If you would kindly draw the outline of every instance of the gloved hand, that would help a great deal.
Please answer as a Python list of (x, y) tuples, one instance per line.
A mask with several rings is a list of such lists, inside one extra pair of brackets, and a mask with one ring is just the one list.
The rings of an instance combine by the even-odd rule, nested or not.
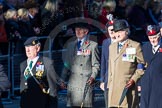
[(94, 78), (92, 77), (90, 77), (87, 82), (90, 86), (91, 85), (94, 83)]
[(63, 82), (60, 83), (60, 88), (62, 89), (66, 89), (67, 88), (65, 83)]
[(131, 88), (135, 83), (136, 82), (132, 79), (130, 79), (126, 85), (126, 88)]

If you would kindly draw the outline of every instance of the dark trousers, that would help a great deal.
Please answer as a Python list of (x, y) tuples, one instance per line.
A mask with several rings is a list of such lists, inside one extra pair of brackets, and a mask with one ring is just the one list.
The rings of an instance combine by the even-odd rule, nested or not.
[(108, 108), (108, 90), (107, 88), (104, 92), (105, 105), (105, 108)]
[(2, 102), (0, 97), (0, 108), (4, 108)]
[(21, 97), (20, 104), (21, 108), (57, 108), (58, 102), (57, 97), (53, 97), (48, 95), (49, 94), (42, 93), (42, 91), (39, 92), (39, 91), (36, 93), (31, 94), (31, 91), (29, 90), (25, 90), (21, 93)]
[[(74, 106), (72, 107), (66, 107), (69, 108), (81, 108), (77, 106), (78, 107)], [(84, 108), (92, 108), (90, 107), (81, 107)]]

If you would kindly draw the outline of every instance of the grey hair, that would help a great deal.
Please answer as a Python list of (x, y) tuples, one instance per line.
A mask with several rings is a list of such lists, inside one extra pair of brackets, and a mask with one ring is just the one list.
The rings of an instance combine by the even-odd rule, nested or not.
[(41, 43), (39, 42), (35, 45), (37, 46), (41, 46)]

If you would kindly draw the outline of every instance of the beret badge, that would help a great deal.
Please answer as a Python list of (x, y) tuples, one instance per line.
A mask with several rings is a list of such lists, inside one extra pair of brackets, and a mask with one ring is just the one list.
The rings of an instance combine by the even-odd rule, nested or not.
[(108, 19), (108, 23), (107, 21), (108, 25), (113, 25), (114, 21), (113, 22), (114, 18), (112, 14), (109, 14), (105, 17)]
[(146, 34), (151, 35), (152, 35), (156, 34), (156, 30), (154, 30), (152, 25), (150, 25), (147, 27), (148, 33)]
[(32, 44), (35, 45), (35, 41), (33, 41)]

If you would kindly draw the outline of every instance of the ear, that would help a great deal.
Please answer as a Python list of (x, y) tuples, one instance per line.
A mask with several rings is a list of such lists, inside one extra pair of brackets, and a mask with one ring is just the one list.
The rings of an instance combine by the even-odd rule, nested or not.
[(41, 47), (39, 46), (37, 46), (37, 52), (39, 52)]
[(86, 34), (88, 34), (89, 30), (87, 29), (85, 29), (84, 32)]

